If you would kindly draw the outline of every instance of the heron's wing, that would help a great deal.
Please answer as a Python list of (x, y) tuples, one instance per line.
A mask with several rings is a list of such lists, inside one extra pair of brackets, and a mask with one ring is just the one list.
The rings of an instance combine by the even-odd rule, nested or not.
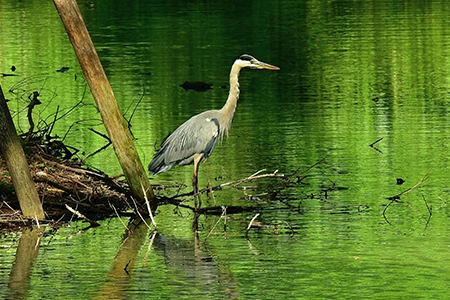
[(175, 130), (163, 143), (162, 148), (165, 148), (166, 156), (165, 161), (168, 163), (176, 161), (180, 164), (190, 164), (195, 154), (203, 154), (206, 159), (211, 153), (216, 143), (220, 128), (219, 121), (215, 118), (203, 117), (200, 115), (190, 119)]
[(212, 152), (219, 136), (220, 124), (218, 119), (214, 116), (208, 117), (209, 114), (202, 113), (193, 117), (181, 125), (162, 143), (161, 148), (155, 156), (149, 166), (150, 173), (157, 174), (168, 170), (175, 165), (184, 165), (192, 163), (193, 159), (195, 155), (203, 155), (202, 160), (206, 159)]

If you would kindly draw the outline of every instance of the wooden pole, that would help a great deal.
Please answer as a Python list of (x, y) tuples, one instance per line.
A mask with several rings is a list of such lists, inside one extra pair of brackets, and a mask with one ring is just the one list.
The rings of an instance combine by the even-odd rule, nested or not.
[(40, 220), (44, 219), (44, 211), (34, 184), (24, 152), (21, 143), (14, 126), (2, 89), (0, 88), (0, 151), (4, 156), (8, 170), (11, 176), (14, 187), (21, 209), (22, 213), (25, 217), (36, 218)]
[[(156, 208), (156, 199), (144, 168), (141, 162), (130, 133), (116, 100), (111, 87), (102, 66), (90, 36), (75, 0), (54, 0), (55, 5), (61, 18), (82, 68), (98, 108), (120, 164), (133, 194), (143, 204), (146, 196), (149, 201), (153, 210)], [(146, 195), (143, 194), (145, 189)]]

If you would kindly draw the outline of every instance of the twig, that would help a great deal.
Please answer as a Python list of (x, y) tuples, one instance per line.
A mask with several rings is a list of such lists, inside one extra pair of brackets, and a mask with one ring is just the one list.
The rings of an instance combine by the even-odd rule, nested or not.
[(61, 142), (65, 142), (64, 141), (67, 137), (74, 126), (77, 125), (87, 122), (95, 121), (95, 125), (93, 122), (91, 125), (88, 126), (97, 126), (102, 124), (102, 121), (98, 119), (93, 119), (95, 118), (91, 119), (82, 120), (74, 122), (69, 126), (64, 135), (61, 139)]
[(118, 213), (118, 212), (114, 205), (110, 204), (110, 205), (113, 209), (114, 210), (117, 217), (125, 228), (127, 230), (129, 230), (125, 223), (123, 222), (119, 214)]
[[(321, 163), (326, 159), (322, 158), (306, 169), (301, 171), (302, 172), (299, 172), (299, 174), (302, 174), (307, 172), (316, 166)], [(295, 175), (297, 172), (298, 174), (298, 170), (292, 174), (293, 175)]]
[(154, 226), (156, 230), (157, 226), (153, 216), (149, 201), (148, 200), (146, 190), (145, 190), (143, 185), (141, 181), (141, 188), (143, 192), (144, 196), (144, 197), (148, 211), (149, 215), (153, 225), (155, 225)]
[(236, 186), (244, 182), (252, 181), (253, 180), (263, 178), (274, 177), (278, 177), (283, 178), (286, 176), (283, 174), (278, 174), (278, 170), (277, 170), (272, 173), (268, 173), (260, 175), (256, 175), (264, 171), (266, 170), (264, 169), (263, 169), (245, 178), (229, 182), (225, 183), (219, 185), (219, 187), (229, 186), (230, 185), (234, 185)]
[(437, 209), (439, 210), (444, 207), (446, 206), (446, 199), (445, 201), (442, 197), (438, 197), (441, 201), (442, 203), (441, 204)]
[[(256, 176), (262, 172), (264, 172), (268, 169), (262, 169), (249, 176), (250, 178)], [(278, 172), (278, 170), (274, 171), (277, 172)]]
[[(63, 112), (61, 116), (57, 117), (55, 116), (53, 123), (53, 127), (55, 122), (65, 117), (71, 113), (73, 111), (79, 106), (83, 103), (83, 99), (85, 98), (85, 93), (86, 95), (88, 85), (86, 84), (85, 83), (83, 94), (81, 97), (81, 100), (78, 102), (73, 106), (65, 112)], [(58, 108), (59, 110), (59, 105)]]
[(138, 207), (136, 202), (132, 196), (131, 198), (135, 206), (135, 210), (136, 212), (147, 227), (150, 228), (150, 227), (145, 220), (141, 214), (140, 215), (139, 207)]
[[(200, 190), (199, 193), (202, 193), (206, 191), (210, 191), (213, 190), (213, 191), (222, 189), (223, 187), (232, 185), (236, 186), (244, 182), (246, 182), (251, 181), (256, 179), (273, 177), (280, 178), (285, 178), (287, 177), (283, 174), (278, 174), (278, 170), (277, 170), (272, 173), (257, 175), (258, 174), (266, 170), (264, 169), (261, 170), (245, 178), (221, 184), (217, 186), (210, 187), (203, 189)], [(179, 198), (193, 195), (193, 192), (188, 192), (186, 193), (180, 194), (174, 195), (176, 196), (171, 197), (171, 199)]]
[(79, 212), (69, 206), (70, 205), (65, 204), (66, 208), (75, 215), (82, 219), (83, 219), (91, 224), (91, 226), (99, 226), (101, 225), (97, 222), (88, 218)]
[(47, 130), (47, 135), (50, 136), (52, 131), (53, 131), (54, 126), (57, 120), (57, 118), (59, 111), (60, 106), (58, 105), (57, 104), (56, 112), (55, 112), (53, 121), (51, 122), (49, 128)]
[(284, 221), (291, 231), (291, 235), (292, 237), (295, 233), (294, 229), (292, 227), (287, 221)]
[(39, 220), (36, 213), (35, 212), (35, 217), (34, 215), (36, 223), (38, 228), (40, 228)]
[(218, 220), (212, 228), (205, 239), (205, 240), (209, 238), (209, 237), (217, 226), (221, 219), (225, 217), (227, 208), (226, 206), (222, 206), (222, 213)]

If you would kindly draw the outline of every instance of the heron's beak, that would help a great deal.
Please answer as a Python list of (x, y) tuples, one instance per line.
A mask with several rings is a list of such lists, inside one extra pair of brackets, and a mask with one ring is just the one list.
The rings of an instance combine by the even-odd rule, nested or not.
[(259, 61), (258, 62), (257, 64), (259, 69), (277, 70), (280, 70), (280, 68), (276, 66), (272, 65)]

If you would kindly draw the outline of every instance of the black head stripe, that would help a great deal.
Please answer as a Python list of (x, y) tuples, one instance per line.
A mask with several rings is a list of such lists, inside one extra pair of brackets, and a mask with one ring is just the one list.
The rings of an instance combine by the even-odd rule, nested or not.
[(247, 54), (244, 54), (240, 56), (239, 59), (242, 60), (247, 61), (251, 61), (255, 58)]

